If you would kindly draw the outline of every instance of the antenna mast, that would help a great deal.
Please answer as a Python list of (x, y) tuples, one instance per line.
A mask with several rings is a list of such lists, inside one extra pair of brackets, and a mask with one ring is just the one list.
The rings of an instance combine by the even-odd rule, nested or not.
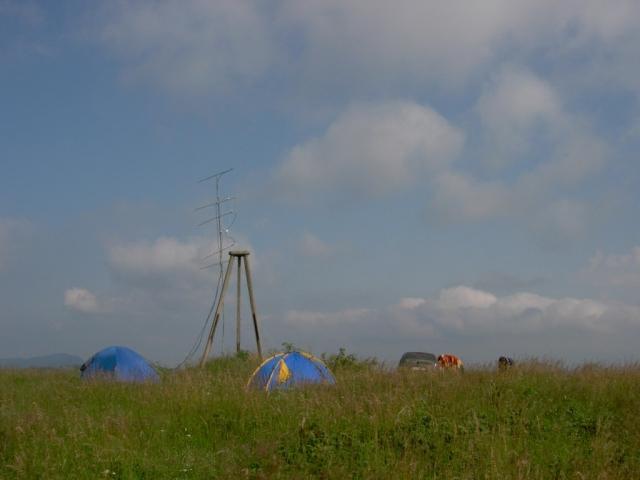
[[(233, 171), (233, 167), (202, 179), (197, 183), (201, 183), (215, 178), (216, 199), (215, 202), (208, 203), (195, 209), (196, 212), (211, 207), (215, 207), (216, 215), (198, 224), (199, 227), (210, 223), (216, 220), (217, 230), (217, 235), (218, 247), (217, 252), (218, 258), (219, 274), (221, 277), (223, 264), (222, 257), (223, 251), (232, 247), (235, 243), (234, 239), (230, 236), (231, 244), (225, 247), (223, 238), (224, 234), (228, 234), (229, 229), (233, 224), (237, 215), (233, 210), (223, 212), (222, 208), (223, 204), (235, 199), (235, 197), (228, 197), (222, 198), (220, 191), (220, 181), (222, 176)], [(224, 226), (223, 219), (225, 216), (233, 216), (229, 226)], [(206, 258), (213, 256), (213, 254), (209, 254)], [(208, 268), (214, 264), (203, 267)]]
[[(231, 209), (224, 211), (223, 204), (235, 199), (235, 197), (222, 197), (220, 191), (220, 181), (223, 175), (234, 170), (231, 168), (202, 179), (198, 183), (215, 179), (216, 191), (216, 201), (194, 209), (198, 211), (210, 207), (215, 207), (215, 216), (200, 223), (199, 227), (215, 221), (217, 226), (218, 250), (204, 258), (213, 257), (217, 252), (219, 269), (218, 286), (214, 300), (214, 305), (217, 302), (212, 324), (200, 363), (201, 368), (205, 363), (211, 349), (215, 332), (220, 316), (223, 311), (224, 296), (228, 283), (234, 260), (237, 260), (236, 335), (236, 351), (240, 353), (240, 321), (241, 287), (241, 264), (244, 259), (245, 274), (250, 303), (258, 353), (259, 357), (262, 358), (259, 331), (249, 264), (248, 261), (249, 251), (229, 251), (229, 259), (221, 290), (218, 291), (222, 277), (223, 265), (223, 252), (232, 248), (236, 242), (229, 234), (229, 229), (235, 221), (237, 214)], [(233, 216), (230, 224), (226, 227), (223, 219), (228, 216)], [(229, 238), (232, 243), (225, 245), (224, 236)], [(202, 268), (208, 268), (216, 264), (213, 263)], [(223, 339), (224, 343), (224, 319), (223, 321)]]

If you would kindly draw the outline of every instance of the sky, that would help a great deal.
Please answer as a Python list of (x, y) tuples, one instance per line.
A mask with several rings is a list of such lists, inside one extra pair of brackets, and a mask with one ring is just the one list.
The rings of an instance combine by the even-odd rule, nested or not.
[[(493, 361), (501, 355), (575, 362), (640, 362), (640, 188), (640, 3), (634, 0), (488, 0), (470, 3), (417, 0), (117, 0), (108, 2), (0, 0), (0, 358), (65, 352), (85, 357), (110, 344), (126, 345), (168, 367), (181, 362), (199, 338), (218, 283), (215, 222), (201, 226), (216, 210), (195, 208), (215, 200), (216, 183), (197, 180), (230, 168), (219, 184), (229, 211), (225, 247), (248, 249), (264, 351), (279, 349), (284, 341), (317, 354), (341, 349), (394, 364), (404, 351), (453, 352), (472, 365)], [(235, 273), (213, 347), (213, 355), (233, 353), (235, 346)], [(254, 351), (248, 298), (242, 291), (242, 348)]]

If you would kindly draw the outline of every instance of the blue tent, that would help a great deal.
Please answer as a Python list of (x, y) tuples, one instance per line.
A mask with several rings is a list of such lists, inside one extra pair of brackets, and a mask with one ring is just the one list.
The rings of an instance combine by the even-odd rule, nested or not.
[(105, 377), (114, 379), (119, 381), (130, 382), (158, 381), (159, 379), (157, 372), (148, 363), (144, 358), (134, 351), (126, 347), (118, 346), (110, 346), (96, 353), (86, 362), (81, 366), (81, 378), (88, 379)]
[(279, 353), (265, 360), (254, 372), (249, 380), (247, 387), (259, 388), (268, 391), (276, 389), (287, 389), (306, 384), (335, 384), (335, 378), (325, 364), (319, 359), (305, 352), (293, 352)]

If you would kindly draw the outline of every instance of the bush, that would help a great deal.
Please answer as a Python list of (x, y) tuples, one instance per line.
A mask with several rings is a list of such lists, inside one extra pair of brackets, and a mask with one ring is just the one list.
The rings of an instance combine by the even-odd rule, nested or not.
[(328, 355), (324, 353), (320, 356), (325, 363), (332, 371), (347, 370), (357, 370), (374, 368), (379, 366), (377, 359), (373, 358), (359, 359), (353, 354), (347, 353), (345, 348), (341, 347), (337, 354)]

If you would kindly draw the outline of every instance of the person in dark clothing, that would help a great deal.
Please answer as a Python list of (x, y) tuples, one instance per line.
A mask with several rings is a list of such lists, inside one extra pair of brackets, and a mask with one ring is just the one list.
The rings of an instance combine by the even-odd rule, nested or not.
[(513, 366), (514, 362), (512, 358), (504, 356), (500, 356), (498, 360), (498, 366), (499, 370), (505, 370)]

